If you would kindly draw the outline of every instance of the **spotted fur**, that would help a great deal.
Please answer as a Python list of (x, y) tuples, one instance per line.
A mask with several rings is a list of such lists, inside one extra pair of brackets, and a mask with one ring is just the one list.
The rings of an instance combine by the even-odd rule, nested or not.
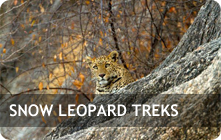
[(89, 57), (86, 58), (86, 61), (92, 73), (92, 76), (95, 78), (96, 82), (96, 94), (104, 94), (114, 92), (125, 86), (130, 83), (134, 81), (134, 80), (131, 75), (130, 72), (121, 65), (118, 62), (119, 56), (118, 52), (114, 51), (107, 56), (101, 56), (95, 59), (93, 59)]

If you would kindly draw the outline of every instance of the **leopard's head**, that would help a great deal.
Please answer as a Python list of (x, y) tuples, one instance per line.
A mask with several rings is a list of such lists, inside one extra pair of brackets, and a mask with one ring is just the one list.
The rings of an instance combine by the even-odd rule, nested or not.
[(111, 82), (118, 78), (117, 68), (119, 65), (118, 63), (119, 55), (117, 51), (114, 51), (109, 54), (110, 55), (105, 56), (101, 56), (97, 58), (93, 59), (89, 57), (86, 57), (86, 61), (88, 65), (90, 68), (92, 75), (95, 79), (99, 85), (96, 86), (102, 87), (106, 87), (106, 86), (111, 84)]

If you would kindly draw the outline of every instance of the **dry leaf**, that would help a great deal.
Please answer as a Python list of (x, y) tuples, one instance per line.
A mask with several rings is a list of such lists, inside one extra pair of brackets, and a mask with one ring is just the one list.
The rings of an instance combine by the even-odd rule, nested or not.
[(42, 114), (41, 112), (41, 117), (42, 121), (46, 124), (47, 123), (43, 115)]
[(99, 39), (99, 44), (102, 46), (103, 45), (102, 38)]
[(71, 27), (71, 29), (74, 29), (74, 22), (72, 22)]
[(42, 67), (45, 68), (45, 64), (43, 63), (42, 62)]
[(53, 75), (51, 72), (49, 75), (49, 80), (51, 80)]
[(37, 20), (33, 20), (31, 24), (31, 28), (33, 26), (36, 21)]
[(43, 83), (41, 81), (39, 84), (39, 90), (41, 91), (43, 88)]
[(175, 7), (171, 7), (169, 10), (169, 12), (177, 13), (176, 12), (176, 11)]
[(85, 2), (88, 6), (90, 3), (90, 1), (88, 0)]
[(40, 35), (39, 40), (39, 42), (41, 42), (41, 38), (42, 39)]
[(81, 72), (79, 75), (79, 79), (80, 77), (82, 84), (84, 82), (85, 78), (85, 77)]
[(83, 83), (77, 80), (76, 79), (73, 83), (73, 85), (75, 85), (77, 89), (81, 89), (81, 88), (83, 84)]
[(136, 30), (136, 28), (132, 28), (132, 32), (135, 32)]
[(18, 1), (19, 0), (14, 0), (14, 5), (17, 5)]
[(109, 21), (109, 17), (105, 17), (105, 19), (104, 19), (107, 24)]
[(3, 52), (4, 53), (6, 53), (6, 49), (4, 47)]
[(19, 25), (22, 27), (23, 30), (25, 28), (24, 24)]
[(16, 67), (16, 74), (19, 70), (19, 67)]
[(76, 94), (75, 98), (76, 104), (77, 106), (79, 103), (79, 94)]
[(103, 37), (103, 32), (101, 30), (100, 33), (101, 37)]
[(14, 39), (11, 39), (11, 43), (14, 47), (15, 42)]
[(71, 67), (71, 71), (74, 72), (75, 72), (74, 67)]
[(56, 62), (57, 58), (57, 56), (55, 54), (54, 57), (53, 61)]
[(0, 48), (2, 48), (2, 44), (0, 44)]
[(62, 122), (60, 117), (58, 117), (58, 121), (61, 123)]
[(39, 4), (40, 10), (42, 14), (44, 11), (45, 11), (43, 6), (41, 5), (43, 4)]
[(60, 52), (59, 57), (60, 60), (62, 60), (62, 52)]
[(32, 35), (32, 40), (36, 39), (35, 38), (35, 34)]
[(57, 114), (55, 110), (53, 110), (54, 117), (55, 116), (57, 116)]

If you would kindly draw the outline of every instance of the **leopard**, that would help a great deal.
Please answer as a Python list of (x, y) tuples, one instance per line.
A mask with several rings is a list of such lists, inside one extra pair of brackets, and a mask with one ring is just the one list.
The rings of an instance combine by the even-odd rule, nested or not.
[(88, 56), (86, 57), (85, 61), (89, 67), (93, 78), (96, 82), (95, 94), (101, 94), (116, 93), (118, 90), (135, 81), (131, 74), (129, 70), (125, 68), (122, 64), (119, 64), (119, 54), (117, 51), (113, 51), (108, 55), (104, 55), (96, 58), (92, 58)]

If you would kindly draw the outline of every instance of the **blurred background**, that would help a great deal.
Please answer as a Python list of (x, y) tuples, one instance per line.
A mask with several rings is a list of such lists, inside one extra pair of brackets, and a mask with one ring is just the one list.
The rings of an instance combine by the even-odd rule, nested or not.
[[(24, 94), (28, 93), (37, 94), (41, 93), (48, 94), (87, 94), (88, 100), (92, 100), (95, 86), (95, 84), (91, 77), (90, 71), (84, 62), (85, 55), (94, 58), (102, 55), (106, 55), (114, 50), (118, 51), (120, 55), (120, 62), (125, 68), (129, 70), (135, 79), (139, 79), (147, 75), (162, 62), (177, 45), (182, 37), (194, 20), (200, 8), (205, 2), (205, 0), (177, 0), (173, 1), (169, 0), (46, 0), (9, 0), (0, 7), (0, 101), (7, 97), (3, 94), (11, 95), (16, 94)], [(21, 139), (38, 138), (43, 136), (51, 128), (16, 128), (2, 128), (2, 132), (9, 138)], [(80, 98), (76, 95), (76, 103)]]

